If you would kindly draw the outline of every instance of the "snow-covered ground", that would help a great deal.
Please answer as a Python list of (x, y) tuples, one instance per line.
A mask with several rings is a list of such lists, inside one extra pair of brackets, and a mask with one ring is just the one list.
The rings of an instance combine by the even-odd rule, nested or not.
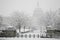
[(60, 39), (50, 38), (0, 38), (0, 40), (60, 40)]

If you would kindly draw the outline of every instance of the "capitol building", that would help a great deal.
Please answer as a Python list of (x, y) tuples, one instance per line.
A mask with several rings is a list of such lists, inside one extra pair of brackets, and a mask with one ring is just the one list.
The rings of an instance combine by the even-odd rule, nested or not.
[(40, 2), (37, 2), (37, 6), (34, 10), (33, 13), (32, 24), (33, 22), (33, 27), (37, 29), (36, 31), (35, 29), (35, 32), (46, 35), (45, 33), (46, 29), (46, 28), (41, 22), (42, 20), (41, 19), (43, 18), (44, 14), (42, 9), (40, 8), (39, 3)]

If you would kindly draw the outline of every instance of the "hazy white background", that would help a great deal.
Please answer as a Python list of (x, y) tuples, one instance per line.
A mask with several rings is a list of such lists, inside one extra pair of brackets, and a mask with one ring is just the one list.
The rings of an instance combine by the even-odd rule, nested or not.
[[(1, 14), (5, 16), (7, 16), (8, 14), (8, 16), (13, 12), (18, 10), (19, 11), (23, 11), (27, 14), (31, 15), (36, 7), (37, 7), (37, 4), (38, 0), (0, 0), (0, 14)], [(60, 0), (39, 0), (39, 2), (40, 8), (41, 8), (45, 11), (49, 10), (51, 8), (53, 10), (58, 10), (56, 9), (60, 8)]]

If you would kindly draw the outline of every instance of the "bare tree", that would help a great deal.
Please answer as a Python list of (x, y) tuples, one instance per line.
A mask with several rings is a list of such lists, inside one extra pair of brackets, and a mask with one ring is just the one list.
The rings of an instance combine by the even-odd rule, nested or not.
[(12, 16), (12, 22), (10, 24), (14, 26), (18, 29), (19, 29), (19, 33), (21, 28), (21, 27), (25, 27), (24, 28), (29, 25), (28, 21), (29, 23), (29, 17), (28, 17), (23, 13), (25, 12), (20, 12), (16, 11), (18, 12), (14, 12)]
[(56, 12), (49, 10), (51, 11), (47, 12), (40, 17), (39, 20), (40, 25), (45, 26), (54, 26), (56, 22)]
[(46, 14), (47, 23), (47, 26), (52, 25), (55, 23), (55, 18), (56, 20), (55, 16), (56, 18), (56, 13), (52, 11), (48, 12)]
[(3, 18), (0, 14), (0, 28), (2, 26), (3, 20)]
[(56, 9), (56, 13), (55, 22), (55, 27), (56, 29), (60, 29), (60, 7), (57, 11)]

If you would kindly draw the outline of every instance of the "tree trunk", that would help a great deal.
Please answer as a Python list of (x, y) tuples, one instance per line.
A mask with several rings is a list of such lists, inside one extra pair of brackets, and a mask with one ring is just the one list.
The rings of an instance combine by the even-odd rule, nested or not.
[(19, 34), (21, 31), (21, 26), (19, 26)]

